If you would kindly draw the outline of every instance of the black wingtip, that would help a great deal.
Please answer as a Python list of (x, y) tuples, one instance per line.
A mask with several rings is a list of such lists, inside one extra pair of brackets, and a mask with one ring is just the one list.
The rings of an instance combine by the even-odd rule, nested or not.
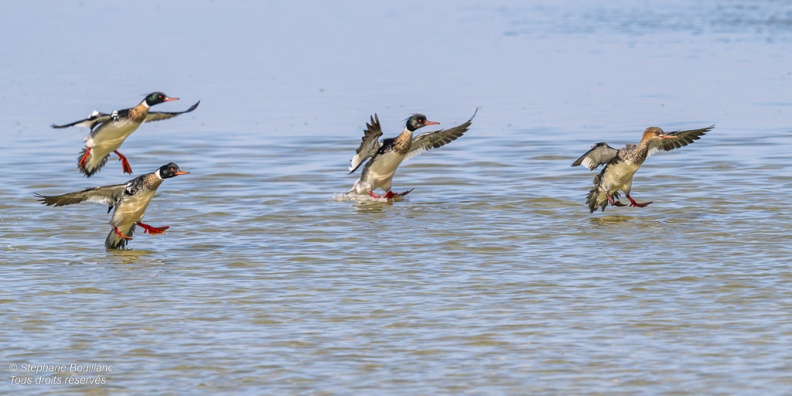
[(377, 113), (376, 113), (372, 116), (370, 116), (370, 120), (366, 125), (366, 129), (364, 129), (364, 136), (361, 140), (366, 140), (365, 132), (370, 129), (375, 127), (375, 126), (379, 127), (380, 125), (380, 121), (379, 121)]
[(480, 109), (480, 107), (476, 107), (476, 108), (473, 115), (470, 118), (468, 122), (471, 122), (477, 114), (478, 110)]
[(45, 196), (38, 193), (34, 193), (34, 195), (40, 203), (47, 206), (51, 206), (56, 205), (56, 203), (54, 199), (53, 201), (53, 197)]

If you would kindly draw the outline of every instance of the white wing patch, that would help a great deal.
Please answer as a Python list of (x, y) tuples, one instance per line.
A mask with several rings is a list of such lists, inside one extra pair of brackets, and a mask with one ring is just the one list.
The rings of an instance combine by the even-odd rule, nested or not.
[(587, 158), (584, 158), (581, 164), (591, 170), (594, 170), (599, 164), (594, 161), (589, 157), (585, 157)]
[(647, 158), (651, 156), (659, 151), (661, 151), (661, 148), (656, 146), (650, 148), (647, 153)]
[(95, 120), (91, 118), (101, 116), (103, 114), (97, 110), (94, 110), (88, 117), (87, 119), (82, 122), (73, 125), (76, 126), (91, 128), (95, 124)]
[(349, 172), (352, 172), (362, 161), (360, 154), (356, 154), (350, 161), (350, 164), (348, 168)]
[(427, 151), (428, 151), (428, 149), (424, 147), (423, 147), (409, 151), (406, 155), (404, 160), (408, 160)]
[(89, 202), (98, 203), (104, 204), (110, 206), (115, 204), (115, 202), (111, 197), (98, 195), (93, 195), (88, 197), (85, 201)]
[(348, 169), (350, 173), (360, 166), (360, 164), (370, 157), (374, 155), (377, 151), (381, 145), (380, 141), (376, 139), (372, 139), (366, 146), (360, 148), (360, 150), (350, 161), (350, 165)]

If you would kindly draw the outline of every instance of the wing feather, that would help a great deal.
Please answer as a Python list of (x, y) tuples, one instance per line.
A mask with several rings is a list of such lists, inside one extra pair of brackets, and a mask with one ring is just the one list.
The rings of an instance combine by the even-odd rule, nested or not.
[(177, 112), (148, 112), (144, 122), (148, 122), (157, 121), (163, 120), (175, 117), (182, 114), (191, 112), (197, 108), (200, 103), (200, 100), (193, 105), (185, 111)]
[(109, 120), (112, 116), (111, 114), (103, 113), (98, 111), (94, 111), (88, 118), (73, 122), (68, 124), (60, 125), (52, 124), (51, 127), (58, 129), (66, 128), (76, 126), (89, 127), (87, 128), (92, 129), (98, 124), (103, 123)]
[(42, 203), (48, 206), (62, 206), (84, 202), (92, 202), (105, 204), (111, 207), (116, 205), (122, 198), (127, 184), (121, 184), (87, 188), (81, 191), (74, 192), (53, 196), (47, 196), (36, 193), (36, 195)]
[(366, 128), (360, 145), (356, 150), (356, 155), (350, 160), (349, 173), (354, 173), (363, 162), (375, 155), (382, 145), (378, 138), (383, 134), (377, 114), (376, 114), (370, 118), (370, 122), (366, 124)]
[(658, 151), (668, 151), (686, 146), (699, 139), (708, 132), (713, 129), (715, 125), (708, 126), (710, 127), (691, 130), (669, 132), (665, 135), (675, 136), (677, 138), (669, 138), (653, 140), (649, 144), (649, 150), (648, 155), (652, 155)]
[(592, 148), (571, 164), (572, 167), (582, 165), (586, 167), (590, 170), (594, 170), (601, 165), (606, 164), (612, 160), (617, 155), (618, 150), (610, 146), (606, 142), (601, 142), (595, 144)]
[(406, 155), (405, 160), (412, 158), (431, 149), (438, 148), (451, 142), (457, 139), (469, 130), (473, 120), (477, 113), (478, 107), (469, 120), (462, 124), (452, 128), (424, 133), (413, 138), (412, 144), (410, 149)]

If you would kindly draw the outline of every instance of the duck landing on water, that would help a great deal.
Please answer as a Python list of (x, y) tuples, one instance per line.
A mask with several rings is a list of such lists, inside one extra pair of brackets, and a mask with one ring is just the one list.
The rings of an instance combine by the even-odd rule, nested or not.
[(110, 114), (94, 111), (88, 118), (63, 125), (50, 125), (57, 129), (79, 126), (88, 127), (91, 131), (85, 142), (86, 146), (78, 156), (78, 170), (87, 177), (91, 177), (105, 165), (111, 153), (115, 153), (122, 163), (122, 169), (124, 173), (132, 174), (132, 170), (127, 158), (118, 151), (125, 140), (143, 123), (168, 119), (195, 110), (201, 101), (199, 101), (186, 110), (179, 112), (149, 112), (150, 107), (162, 103), (179, 100), (179, 98), (169, 97), (161, 92), (153, 92), (135, 107), (114, 111)]
[(171, 162), (161, 167), (154, 172), (141, 175), (124, 184), (120, 184), (89, 188), (81, 191), (54, 196), (47, 196), (36, 194), (42, 203), (48, 206), (62, 206), (84, 202), (84, 201), (102, 203), (108, 205), (108, 213), (115, 208), (110, 223), (113, 228), (107, 236), (105, 243), (106, 250), (115, 249), (123, 249), (132, 238), (136, 225), (142, 226), (144, 231), (153, 235), (164, 233), (170, 226), (154, 227), (141, 222), (147, 207), (163, 180), (177, 176), (189, 174), (189, 172), (182, 171), (177, 164)]
[[(401, 193), (395, 193), (391, 191), (392, 179), (400, 164), (404, 161), (431, 149), (438, 148), (455, 140), (464, 134), (469, 128), (478, 109), (468, 121), (453, 128), (424, 133), (413, 137), (415, 131), (426, 126), (439, 124), (438, 122), (428, 121), (424, 114), (414, 114), (407, 119), (404, 130), (395, 138), (390, 138), (379, 141), (379, 137), (383, 134), (377, 114), (372, 116), (364, 132), (364, 136), (349, 167), (350, 174), (354, 172), (367, 160), (360, 177), (351, 190), (345, 194), (367, 194), (374, 198), (381, 199), (390, 199), (404, 196), (412, 191), (412, 189)], [(382, 195), (377, 194), (373, 191), (379, 188), (386, 192)]]
[(615, 206), (627, 206), (619, 201), (619, 190), (623, 191), (630, 202), (630, 207), (645, 207), (653, 202), (636, 202), (630, 195), (633, 177), (636, 172), (648, 157), (658, 151), (668, 151), (685, 146), (692, 143), (714, 128), (714, 125), (706, 128), (665, 133), (660, 127), (649, 127), (644, 132), (641, 141), (637, 144), (629, 144), (618, 150), (603, 142), (595, 144), (589, 151), (572, 163), (572, 167), (581, 165), (585, 166), (590, 170), (594, 170), (601, 165), (606, 165), (594, 179), (594, 187), (587, 195), (587, 204), (592, 214), (599, 207), (603, 212), (608, 204)]

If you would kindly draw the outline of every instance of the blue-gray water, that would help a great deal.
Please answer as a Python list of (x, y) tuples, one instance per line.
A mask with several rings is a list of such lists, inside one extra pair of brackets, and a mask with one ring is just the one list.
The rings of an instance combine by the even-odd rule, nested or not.
[[(0, 391), (11, 394), (439, 394), (792, 394), (792, 223), (791, 219), (792, 7), (787, 1), (685, 1), (635, 2), (620, 0), (606, 5), (580, 1), (504, 2), (267, 2), (238, 4), (207, 1), (118, 4), (97, 1), (5, 4), (0, 15), (0, 120), (1, 242)], [(40, 206), (32, 193), (56, 194), (129, 180), (114, 157), (97, 176), (86, 180), (74, 167), (87, 130), (48, 128), (101, 111), (130, 107), (154, 89), (182, 99), (155, 109), (176, 112), (201, 99), (198, 110), (178, 118), (142, 126), (121, 148), (138, 175), (173, 160), (192, 175), (166, 180), (146, 213), (147, 224), (172, 226), (164, 236), (136, 235), (127, 252), (105, 252), (102, 243), (109, 228), (104, 206), (89, 204), (57, 208)], [(406, 162), (394, 178), (394, 190), (416, 189), (403, 200), (392, 203), (338, 199), (357, 179), (345, 171), (370, 114), (378, 113), (388, 137), (399, 133), (408, 114), (422, 112), (445, 128), (464, 122), (479, 107), (470, 132), (452, 144)], [(633, 197), (654, 203), (646, 208), (612, 208), (590, 215), (583, 203), (594, 173), (569, 165), (598, 140), (617, 146), (636, 142), (644, 128), (655, 125), (671, 131), (713, 125), (715, 129), (691, 146), (652, 156), (634, 178)], [(76, 371), (29, 373), (22, 365), (68, 365), (112, 365), (112, 372)], [(68, 378), (104, 377), (101, 386), (65, 384)], [(61, 384), (14, 384), (38, 379)]]

